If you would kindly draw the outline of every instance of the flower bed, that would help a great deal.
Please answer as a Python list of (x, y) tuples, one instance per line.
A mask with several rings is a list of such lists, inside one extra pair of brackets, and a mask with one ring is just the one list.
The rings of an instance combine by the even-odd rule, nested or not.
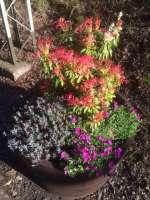
[[(93, 177), (99, 177), (104, 178), (106, 174), (111, 174), (115, 166), (122, 156), (128, 146), (125, 146), (127, 140), (135, 135), (141, 122), (140, 116), (135, 109), (127, 107), (125, 104), (117, 103), (117, 93), (122, 84), (127, 84), (124, 71), (122, 66), (113, 63), (111, 59), (113, 50), (118, 45), (120, 32), (122, 28), (121, 13), (118, 17), (116, 24), (111, 24), (109, 28), (101, 28), (101, 20), (97, 17), (86, 18), (84, 22), (76, 27), (68, 20), (61, 18), (55, 23), (56, 29), (56, 38), (41, 38), (37, 43), (36, 57), (40, 60), (45, 76), (45, 78), (40, 85), (41, 97), (34, 97), (28, 100), (24, 106), (14, 115), (14, 127), (9, 131), (4, 133), (8, 139), (8, 144), (11, 149), (18, 152), (24, 157), (30, 160), (34, 169), (38, 168), (38, 164), (40, 167), (41, 160), (49, 160), (53, 167), (56, 162), (54, 173), (47, 171), (52, 169), (47, 163), (45, 168), (43, 164), (43, 171), (41, 172), (46, 180), (46, 176), (51, 177), (55, 175), (59, 176), (60, 172), (64, 173), (61, 177), (66, 177), (66, 180), (80, 180), (80, 177)], [(83, 194), (87, 194), (88, 190)]]

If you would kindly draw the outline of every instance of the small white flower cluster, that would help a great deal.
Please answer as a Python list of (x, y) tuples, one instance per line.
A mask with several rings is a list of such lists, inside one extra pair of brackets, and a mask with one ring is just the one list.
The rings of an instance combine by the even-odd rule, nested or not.
[(122, 23), (121, 18), (123, 15), (123, 14), (121, 11), (118, 16), (117, 23), (116, 24), (112, 23), (109, 28), (109, 30), (104, 33), (104, 41), (106, 42), (110, 42), (116, 38), (118, 38), (121, 30), (122, 30)]

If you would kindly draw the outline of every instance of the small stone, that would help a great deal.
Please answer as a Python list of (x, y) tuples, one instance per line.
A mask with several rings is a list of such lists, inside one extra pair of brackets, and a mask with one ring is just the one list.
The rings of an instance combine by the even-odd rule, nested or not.
[[(2, 74), (6, 74), (7, 77), (7, 75), (11, 78), (15, 80), (16, 80), (21, 76), (27, 72), (31, 69), (31, 65), (25, 62), (17, 62), (15, 65), (4, 61), (0, 60), (0, 67), (2, 70), (1, 69), (2, 73)], [(6, 72), (8, 73), (3, 73)]]

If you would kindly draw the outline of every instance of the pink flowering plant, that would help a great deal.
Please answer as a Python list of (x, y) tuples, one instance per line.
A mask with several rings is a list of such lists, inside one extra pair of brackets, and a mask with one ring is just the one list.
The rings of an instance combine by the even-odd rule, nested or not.
[(95, 174), (96, 176), (100, 176), (105, 173), (112, 173), (115, 165), (123, 155), (124, 148), (121, 147), (123, 142), (128, 138), (134, 136), (139, 125), (141, 121), (141, 116), (137, 112), (136, 108), (131, 108), (131, 111), (128, 111), (125, 106), (121, 105), (114, 101), (114, 104), (109, 111), (110, 112), (105, 113), (105, 120), (103, 120), (97, 130), (92, 135), (81, 128), (82, 126), (82, 119), (77, 118), (75, 115), (69, 115), (68, 119), (70, 122), (70, 127), (73, 131), (72, 135), (68, 137), (66, 142), (69, 148), (65, 148), (65, 150), (60, 151), (59, 156), (60, 160), (64, 161), (64, 173), (70, 176), (74, 176), (87, 173), (87, 174), (91, 175)]
[[(110, 173), (112, 172), (113, 168), (116, 163), (121, 157), (123, 153), (123, 149), (118, 146), (120, 145), (116, 142), (115, 144), (112, 140), (105, 137), (101, 135), (95, 136), (93, 136), (89, 134), (84, 131), (82, 131), (80, 127), (75, 127), (73, 135), (67, 139), (67, 144), (72, 147), (67, 149), (69, 149), (69, 151), (65, 150), (60, 151), (59, 155), (60, 159), (64, 161), (64, 172), (66, 175), (73, 176), (86, 173), (90, 175), (94, 174), (97, 176), (101, 176), (106, 171)], [(74, 119), (76, 118), (72, 117), (72, 125), (76, 123)]]
[(118, 45), (120, 33), (122, 27), (122, 23), (121, 19), (122, 13), (120, 13), (115, 24), (111, 24), (109, 28), (107, 29), (101, 27), (101, 20), (97, 17), (86, 18), (80, 25), (73, 29), (73, 24), (68, 20), (66, 20), (62, 17), (56, 21), (55, 25), (58, 32), (58, 38), (52, 39), (52, 37), (38, 40), (36, 55), (39, 59), (42, 65), (45, 76), (45, 78), (40, 87), (42, 94), (54, 95), (54, 100), (57, 94), (62, 96), (67, 108), (67, 113), (66, 120), (69, 115), (70, 127), (73, 131), (72, 135), (68, 137), (66, 141), (67, 147), (62, 147), (62, 150), (58, 154), (59, 159), (63, 162), (64, 171), (66, 175), (73, 176), (86, 173), (99, 175), (106, 170), (111, 172), (115, 163), (119, 160), (122, 155), (123, 151), (119, 144), (121, 144), (127, 139), (134, 136), (141, 122), (141, 117), (133, 107), (130, 111), (126, 106), (116, 104), (118, 103), (114, 102), (116, 95), (122, 85), (127, 83), (122, 65), (114, 64), (111, 59), (113, 49)]

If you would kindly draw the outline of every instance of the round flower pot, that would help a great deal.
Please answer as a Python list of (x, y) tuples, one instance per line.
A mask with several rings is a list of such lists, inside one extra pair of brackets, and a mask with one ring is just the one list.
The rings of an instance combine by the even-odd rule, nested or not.
[[(93, 176), (91, 177), (87, 175), (78, 176), (74, 177), (70, 177), (67, 175), (65, 175), (63, 169), (54, 161), (41, 160), (38, 164), (34, 166), (31, 164), (31, 160), (28, 159), (23, 156), (18, 152), (10, 152), (10, 159), (11, 157), (13, 167), (15, 168), (40, 186), (46, 190), (52, 195), (55, 197), (61, 197), (62, 200), (69, 200), (73, 199), (82, 198), (95, 192), (104, 186), (104, 184), (109, 180), (110, 176), (106, 174), (102, 174), (101, 176)], [(109, 173), (112, 175), (112, 174), (116, 168), (116, 167), (124, 158), (126, 154), (126, 150), (131, 146), (133, 146), (133, 139), (128, 139), (124, 144), (124, 153), (122, 157), (118, 161), (111, 169)]]
[[(16, 164), (17, 164), (16, 168), (24, 174), (26, 175), (36, 183), (46, 190), (51, 194), (64, 200), (69, 200), (84, 197), (93, 193), (100, 189), (107, 182), (110, 177), (109, 175), (104, 174), (100, 176), (96, 177), (97, 176), (90, 177), (86, 175), (78, 176), (73, 178), (66, 175), (65, 175), (63, 170), (58, 167), (55, 162), (51, 161), (43, 160), (42, 159), (38, 165), (33, 166), (30, 161), (19, 154), (13, 153), (14, 158), (13, 159)], [(126, 150), (129, 146), (133, 145), (133, 139), (128, 139), (125, 143), (126, 148), (124, 154), (114, 167), (112, 168), (110, 173), (112, 174), (116, 168), (116, 167), (123, 159), (126, 154)]]
[[(109, 175), (105, 174), (102, 175), (97, 177), (96, 176), (90, 177), (86, 175), (78, 176), (73, 178), (66, 175), (65, 175), (63, 170), (58, 167), (58, 162), (56, 166), (56, 162), (52, 161), (42, 160), (37, 164), (39, 165), (32, 166), (31, 161), (16, 152), (10, 152), (10, 154), (14, 164), (13, 165), (15, 168), (26, 176), (27, 176), (32, 180), (43, 188), (47, 190), (50, 194), (56, 197), (61, 197), (62, 200), (68, 200), (80, 198), (84, 197), (93, 193), (103, 187), (110, 177)], [(134, 139), (132, 138), (133, 139), (128, 139), (124, 144), (124, 150), (125, 150), (123, 155), (117, 163), (112, 168), (110, 173), (112, 174), (116, 168), (116, 167), (124, 158), (126, 154), (126, 150), (131, 146), (133, 146)]]
[(105, 184), (109, 177), (110, 176), (104, 175), (97, 177), (92, 177), (84, 176), (72, 178), (68, 176), (64, 175), (64, 172), (56, 167), (53, 162), (42, 160), (39, 164), (39, 165), (33, 167), (28, 165), (28, 169), (32, 175), (32, 178), (41, 186), (45, 189), (52, 194), (60, 197), (66, 200), (67, 199), (71, 199), (80, 198), (88, 195), (92, 193), (93, 193), (99, 189)]
[(50, 161), (43, 160), (36, 166), (31, 166), (28, 161), (23, 159), (22, 162), (26, 170), (31, 178), (39, 185), (43, 188), (45, 189), (53, 195), (56, 196), (60, 197), (65, 200), (70, 199), (68, 200), (84, 197), (88, 195), (93, 193), (99, 189), (105, 184), (109, 177), (108, 175), (104, 175), (97, 177), (91, 177), (85, 176), (85, 175), (72, 178), (68, 176), (64, 175), (64, 172), (56, 167), (54, 163)]

